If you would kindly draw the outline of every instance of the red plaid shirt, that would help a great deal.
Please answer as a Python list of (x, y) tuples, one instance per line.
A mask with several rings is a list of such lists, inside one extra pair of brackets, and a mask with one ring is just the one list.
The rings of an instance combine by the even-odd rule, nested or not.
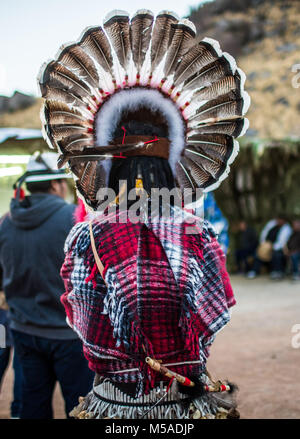
[(198, 233), (186, 234), (187, 223), (176, 223), (162, 219), (145, 223), (118, 222), (111, 224), (111, 218), (100, 216), (93, 220), (93, 232), (97, 250), (104, 267), (104, 276), (107, 287), (97, 269), (91, 247), (88, 223), (79, 223), (72, 230), (67, 240), (65, 249), (66, 257), (61, 271), (66, 291), (62, 297), (69, 323), (83, 341), (84, 352), (92, 370), (117, 382), (140, 382), (146, 391), (160, 379), (145, 363), (146, 356), (162, 360), (172, 370), (189, 377), (197, 375), (205, 369), (210, 346), (216, 334), (229, 320), (229, 309), (235, 302), (225, 264), (225, 257), (210, 226), (205, 222), (196, 224)]

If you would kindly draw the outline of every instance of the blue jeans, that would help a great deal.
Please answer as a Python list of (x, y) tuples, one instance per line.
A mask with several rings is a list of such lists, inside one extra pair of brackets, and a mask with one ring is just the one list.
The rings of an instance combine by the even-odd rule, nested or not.
[(84, 357), (82, 349), (82, 344), (79, 339), (71, 340), (56, 340), (30, 335), (13, 330), (14, 346), (19, 357), (23, 372), (22, 403), (21, 419), (53, 419), (52, 399), (55, 385), (57, 380), (59, 382), (65, 402), (65, 409), (67, 417), (69, 417), (69, 413), (78, 403), (79, 396), (85, 396), (90, 390), (92, 386), (94, 374), (88, 367), (87, 361)]
[(254, 262), (253, 266), (253, 270), (258, 274), (260, 273), (260, 268), (263, 263), (268, 264), (272, 273), (274, 271), (284, 273), (286, 265), (286, 259), (282, 250), (274, 251), (273, 249), (272, 253), (272, 257), (271, 262), (266, 263), (262, 261), (256, 256)]
[(252, 268), (249, 264), (249, 257), (253, 257), (254, 259), (255, 253), (255, 248), (249, 248), (247, 249), (240, 249), (236, 250), (235, 255), (236, 259), (236, 263), (238, 271), (239, 272), (246, 272), (246, 273)]
[[(20, 417), (21, 411), (21, 403), (22, 381), (22, 372), (20, 363), (17, 355), (14, 350), (13, 357), (14, 380), (13, 391), (13, 400), (11, 404), (11, 417)], [(9, 346), (0, 350), (0, 389), (2, 383), (3, 377), (8, 367), (11, 353), (12, 347)]]
[(13, 393), (13, 400), (11, 404), (11, 416), (14, 417), (19, 417), (21, 416), (22, 394), (22, 385), (23, 375), (21, 365), (17, 354), (15, 349), (14, 348), (13, 359), (14, 380)]
[(0, 390), (1, 388), (2, 380), (8, 366), (10, 357), (11, 348), (9, 345), (8, 347), (0, 349)]
[(294, 275), (298, 275), (299, 273), (300, 254), (300, 252), (296, 252), (298, 253), (295, 253), (290, 256), (292, 265), (292, 272)]

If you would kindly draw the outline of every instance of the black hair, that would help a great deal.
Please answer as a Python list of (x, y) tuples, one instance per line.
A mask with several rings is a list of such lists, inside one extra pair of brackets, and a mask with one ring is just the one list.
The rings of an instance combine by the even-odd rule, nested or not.
[[(26, 182), (26, 187), (28, 191), (32, 194), (39, 193), (47, 193), (50, 191), (51, 187), (51, 182), (54, 180), (45, 180), (47, 181), (28, 182)], [(55, 179), (55, 181), (61, 182), (64, 179)]]
[(278, 219), (280, 219), (286, 222), (288, 222), (289, 219), (286, 213), (284, 212), (279, 212), (276, 216), (275, 218)]
[(168, 131), (166, 125), (163, 123), (154, 125), (150, 122), (141, 121), (137, 120), (132, 120), (126, 121), (125, 119), (121, 125), (117, 127), (113, 135), (113, 138), (119, 138), (123, 136), (124, 132), (123, 128), (124, 126), (127, 135), (142, 135), (149, 136), (168, 137)]
[(111, 168), (109, 180), (109, 187), (113, 189), (117, 194), (119, 191), (119, 181), (124, 179), (127, 183), (127, 190), (128, 192), (136, 186), (136, 179), (141, 178), (143, 182), (143, 188), (150, 196), (152, 188), (159, 188), (157, 189), (166, 188), (170, 190), (176, 187), (176, 185), (170, 166), (167, 159), (155, 157), (135, 156), (133, 157), (129, 157), (125, 159), (117, 159), (113, 160), (112, 168)]

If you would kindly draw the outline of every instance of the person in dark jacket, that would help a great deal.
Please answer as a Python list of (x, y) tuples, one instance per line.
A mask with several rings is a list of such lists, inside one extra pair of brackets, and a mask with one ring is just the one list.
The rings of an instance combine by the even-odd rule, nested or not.
[[(27, 171), (20, 179), (10, 206), (10, 211), (2, 218), (0, 226), (0, 263), (3, 273), (3, 288), (9, 308), (14, 345), (19, 358), (23, 372), (22, 404), (21, 419), (45, 419), (53, 417), (52, 400), (55, 383), (59, 382), (62, 390), (67, 415), (77, 402), (80, 395), (84, 395), (91, 386), (93, 376), (82, 353), (82, 345), (75, 333), (67, 324), (64, 311), (60, 301), (60, 297), (64, 289), (60, 274), (60, 269), (64, 259), (64, 242), (74, 223), (74, 205), (65, 202), (68, 188), (64, 171), (59, 171), (56, 166), (57, 155), (53, 153), (43, 153), (30, 159)], [(24, 180), (31, 195), (23, 198), (21, 185)]]
[(294, 281), (299, 281), (300, 279), (299, 265), (300, 263), (300, 220), (294, 220), (292, 225), (293, 231), (287, 243), (286, 249), (286, 253), (287, 255), (290, 259), (292, 270), (292, 277)]
[(240, 221), (238, 225), (237, 241), (236, 246), (236, 252), (235, 252), (237, 271), (239, 273), (246, 273), (251, 269), (250, 260), (251, 258), (254, 259), (255, 253), (258, 243), (258, 239), (256, 231), (251, 227), (244, 221)]
[[(292, 232), (292, 229), (285, 215), (286, 214), (278, 214), (276, 218), (269, 221), (267, 223), (264, 227), (260, 235), (260, 244), (269, 243), (271, 247), (270, 261), (267, 262), (270, 268), (270, 278), (274, 280), (279, 280), (283, 278), (285, 273), (286, 259), (284, 253), (284, 249)], [(259, 256), (257, 250), (252, 270), (248, 272), (247, 276), (249, 279), (253, 279), (259, 274), (262, 263), (266, 263)]]

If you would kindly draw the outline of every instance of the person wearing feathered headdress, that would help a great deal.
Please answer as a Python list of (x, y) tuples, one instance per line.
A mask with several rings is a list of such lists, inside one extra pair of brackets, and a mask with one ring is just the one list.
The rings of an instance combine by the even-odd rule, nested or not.
[[(197, 40), (195, 26), (188, 20), (181, 20), (173, 13), (164, 10), (154, 18), (152, 11), (140, 10), (130, 19), (125, 11), (114, 11), (105, 18), (103, 27), (86, 28), (78, 42), (62, 47), (55, 60), (42, 67), (39, 77), (39, 86), (45, 101), (42, 112), (42, 118), (45, 137), (51, 147), (56, 147), (60, 151), (59, 167), (67, 163), (75, 178), (78, 193), (91, 211), (90, 221), (78, 223), (68, 237), (65, 247), (66, 258), (61, 271), (66, 290), (62, 297), (69, 323), (83, 341), (83, 349), (91, 369), (97, 373), (92, 390), (73, 411), (73, 416), (83, 418), (188, 418), (236, 416), (235, 403), (231, 397), (221, 398), (217, 392), (231, 393), (235, 386), (228, 383), (214, 382), (205, 369), (210, 347), (217, 332), (230, 320), (230, 309), (235, 301), (225, 265), (225, 257), (208, 222), (194, 215), (194, 207), (201, 205), (202, 194), (215, 189), (228, 174), (230, 165), (238, 153), (238, 142), (234, 139), (243, 134), (249, 125), (244, 115), (249, 105), (249, 96), (244, 90), (245, 76), (229, 54), (222, 52), (218, 43), (211, 39)], [(187, 191), (190, 196), (188, 202), (183, 196)]]

